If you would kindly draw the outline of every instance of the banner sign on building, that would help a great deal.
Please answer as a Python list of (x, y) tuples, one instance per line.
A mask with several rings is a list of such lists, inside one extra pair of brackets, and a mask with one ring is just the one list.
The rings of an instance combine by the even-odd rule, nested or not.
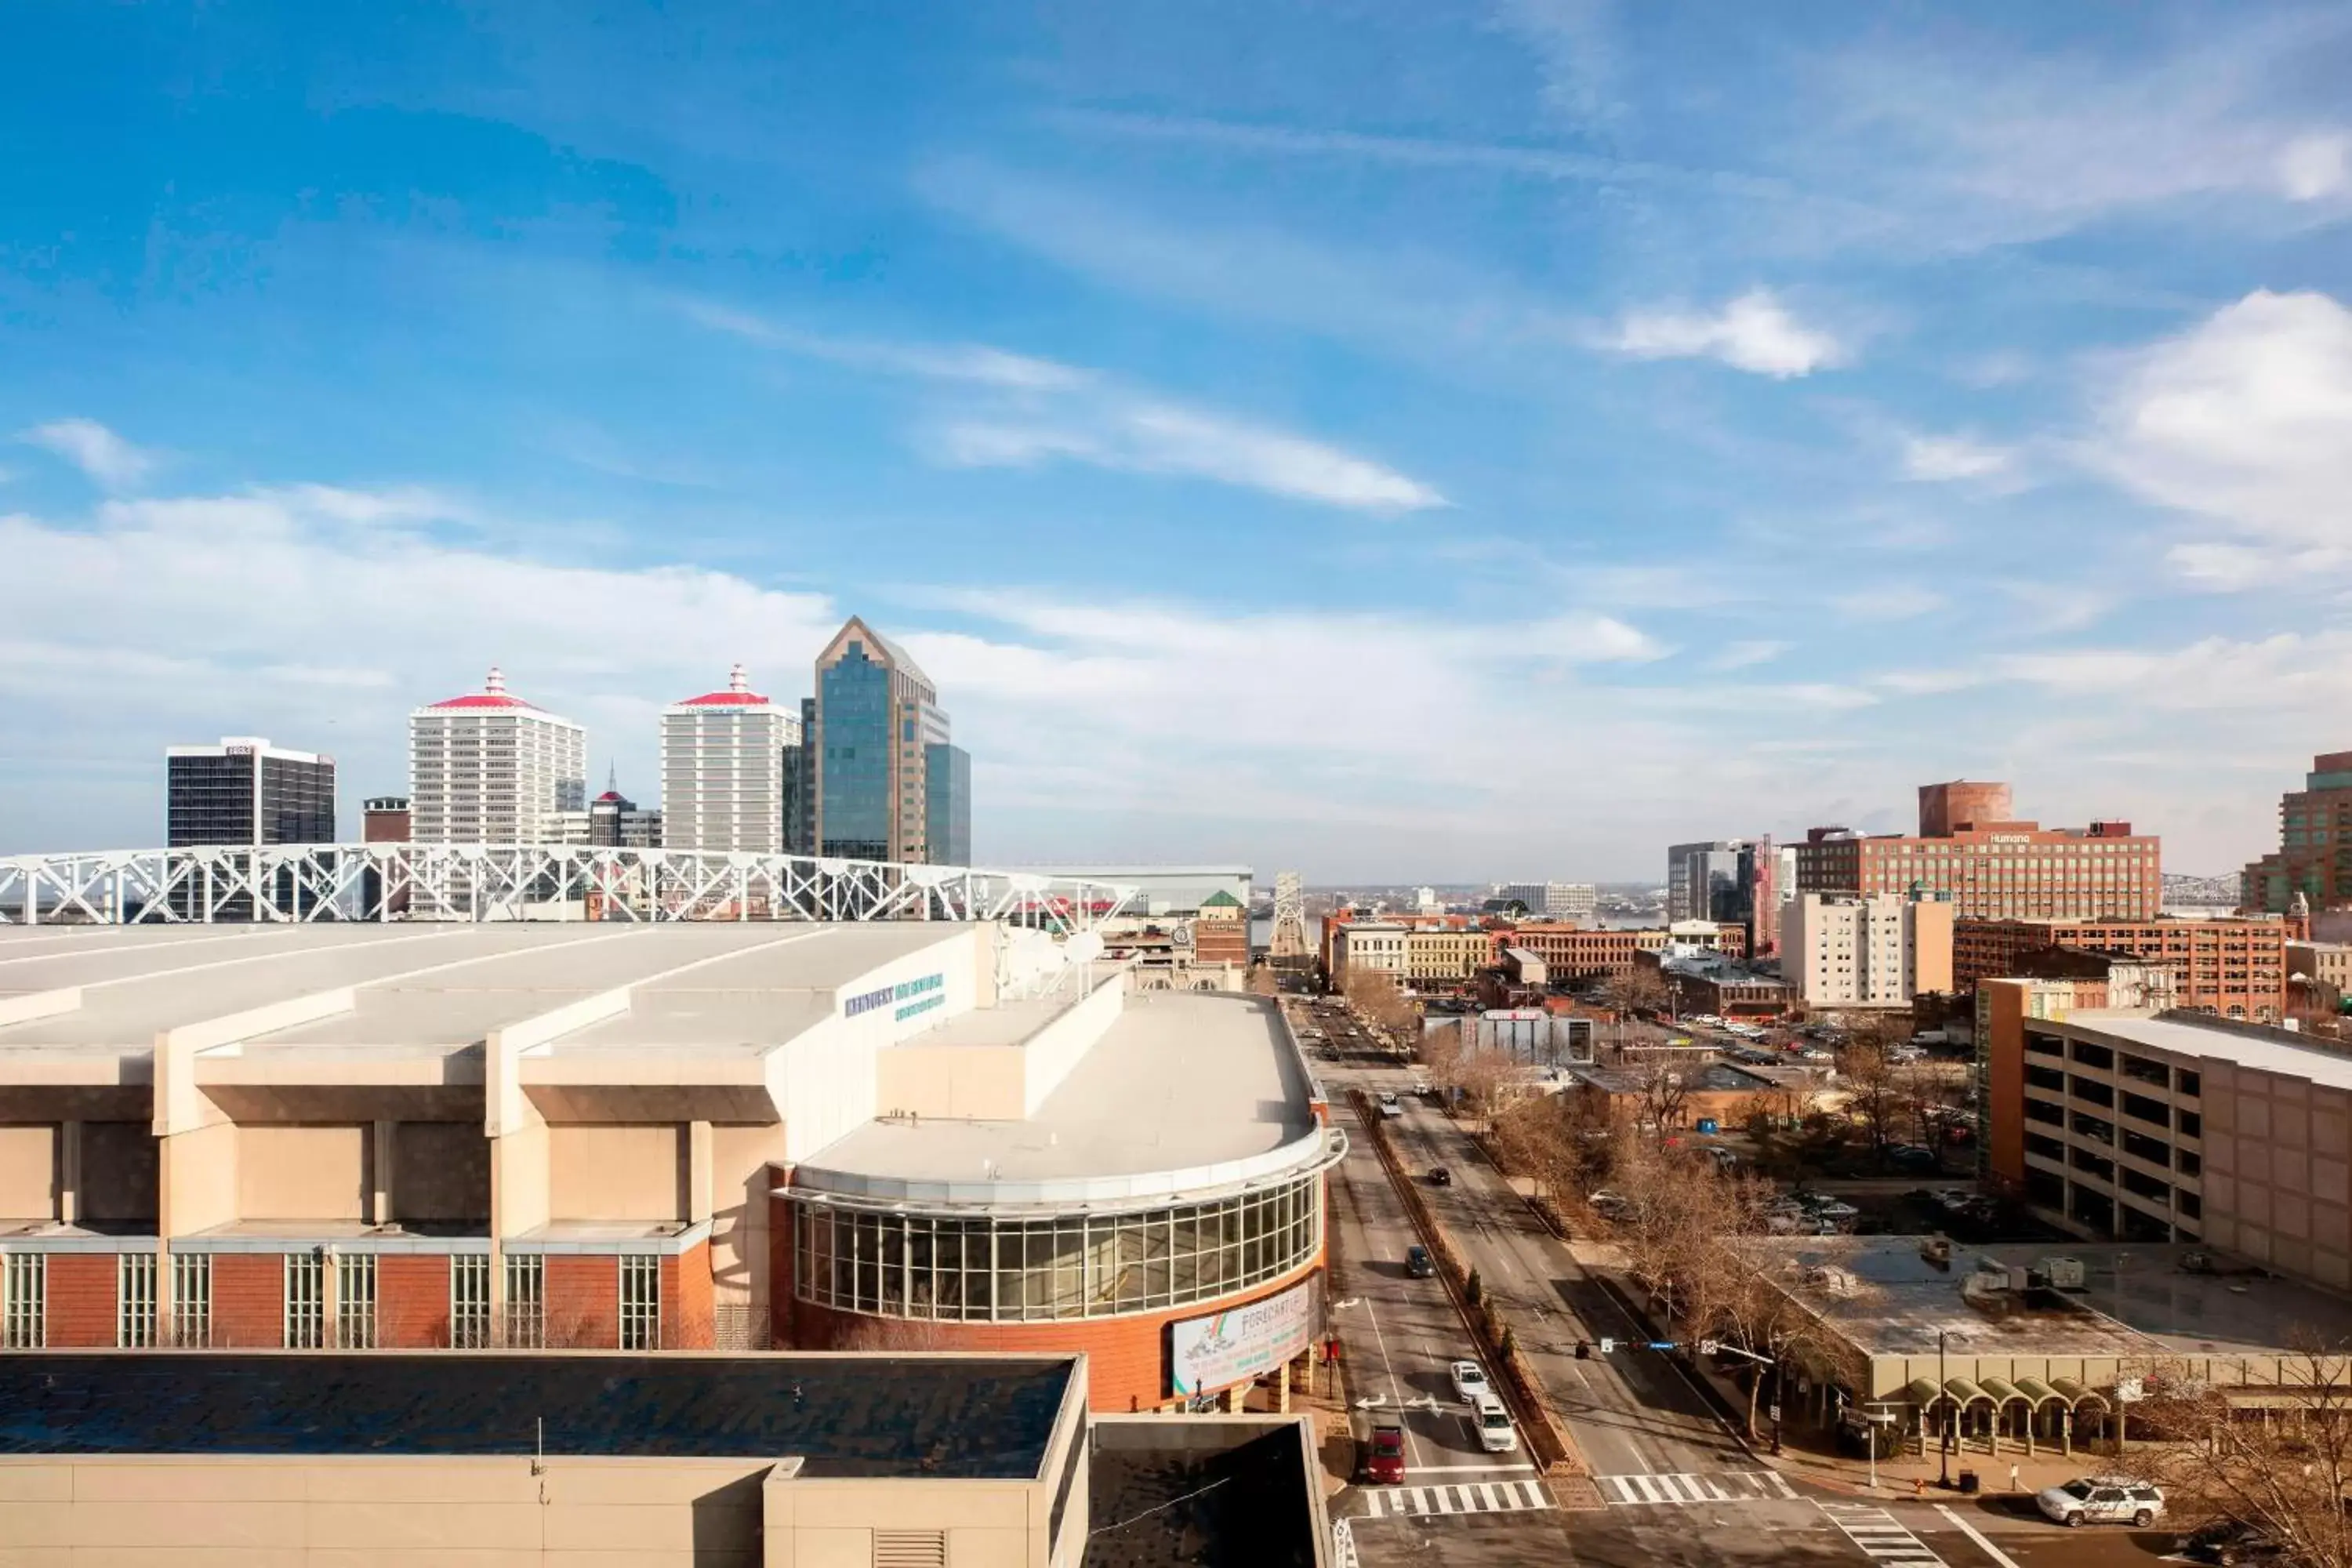
[(1227, 1386), (1275, 1370), (1309, 1346), (1311, 1336), (1311, 1287), (1304, 1283), (1287, 1291), (1232, 1310), (1171, 1323), (1171, 1394), (1195, 1395), (1208, 1389)]

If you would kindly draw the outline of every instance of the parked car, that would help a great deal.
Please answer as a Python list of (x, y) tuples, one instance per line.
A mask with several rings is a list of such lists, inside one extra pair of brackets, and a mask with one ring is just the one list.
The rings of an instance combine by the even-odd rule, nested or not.
[(2035, 1500), (2043, 1516), (2071, 1528), (2088, 1523), (2127, 1523), (2145, 1530), (2163, 1514), (2163, 1495), (2159, 1488), (2147, 1482), (2122, 1477), (2081, 1478), (2041, 1491)]
[(1589, 1205), (1597, 1213), (1607, 1218), (1617, 1218), (1629, 1211), (1630, 1204), (1623, 1196), (1602, 1189), (1591, 1194), (1587, 1200)]
[(1518, 1448), (1518, 1438), (1507, 1409), (1496, 1396), (1488, 1393), (1473, 1401), (1473, 1414), (1482, 1448), (1488, 1452), (1511, 1452)]
[(1899, 1144), (1889, 1146), (1885, 1152), (1887, 1163), (1895, 1170), (1915, 1173), (1933, 1173), (1940, 1169), (1940, 1160), (1934, 1150), (1916, 1145)]
[(1406, 1478), (1404, 1435), (1401, 1425), (1384, 1424), (1373, 1427), (1368, 1448), (1364, 1469), (1369, 1481), (1380, 1484), (1402, 1485)]
[(1433, 1261), (1426, 1247), (1417, 1243), (1409, 1247), (1406, 1260), (1408, 1274), (1413, 1278), (1429, 1278), (1434, 1275)]
[(1384, 1093), (1380, 1096), (1378, 1102), (1379, 1113), (1384, 1118), (1392, 1119), (1402, 1117), (1404, 1110), (1394, 1093)]
[(1427, 1173), (1427, 1179), (1430, 1184), (1437, 1186), (1451, 1186), (1453, 1179), (1449, 1168), (1442, 1166), (1436, 1166), (1430, 1169)]
[(2285, 1557), (2285, 1546), (2267, 1530), (2256, 1524), (2232, 1518), (2211, 1521), (2176, 1542), (2176, 1554), (2196, 1562), (2215, 1563), (2232, 1568), (2239, 1564), (2279, 1562)]
[(1475, 1361), (1457, 1360), (1451, 1363), (1449, 1371), (1453, 1388), (1457, 1398), (1465, 1403), (1475, 1405), (1481, 1397), (1492, 1397), (1493, 1390), (1481, 1366)]

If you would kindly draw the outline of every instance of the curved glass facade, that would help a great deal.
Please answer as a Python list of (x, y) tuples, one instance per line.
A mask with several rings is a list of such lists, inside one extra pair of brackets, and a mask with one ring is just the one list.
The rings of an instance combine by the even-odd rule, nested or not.
[(1297, 1270), (1315, 1258), (1322, 1241), (1320, 1168), (1277, 1185), (1211, 1201), (1105, 1215), (1024, 1217), (871, 1212), (801, 1200), (794, 1203), (795, 1293), (814, 1305), (888, 1317), (964, 1321), (1032, 1321), (1106, 1317), (1223, 1299)]

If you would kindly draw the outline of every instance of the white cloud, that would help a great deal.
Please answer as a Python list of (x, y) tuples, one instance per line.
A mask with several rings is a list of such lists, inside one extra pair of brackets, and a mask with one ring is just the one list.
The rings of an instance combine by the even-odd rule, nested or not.
[(2220, 593), (2254, 591), (2277, 592), (2326, 584), (2352, 573), (2352, 548), (2276, 549), (2219, 542), (2191, 542), (2176, 544), (2167, 550), (2166, 560), (2175, 574), (2200, 589)]
[(1920, 585), (1906, 584), (1884, 584), (1833, 596), (1829, 602), (1843, 616), (1857, 621), (1887, 622), (1917, 618), (1941, 608), (1946, 601), (1942, 595)]
[(75, 465), (97, 484), (110, 491), (134, 489), (153, 467), (155, 459), (103, 425), (87, 418), (72, 417), (46, 423), (18, 433), (17, 440), (49, 451)]
[(698, 322), (760, 343), (863, 369), (971, 388), (981, 395), (940, 419), (923, 442), (936, 459), (959, 468), (1025, 468), (1065, 459), (1120, 471), (1190, 477), (1352, 510), (1402, 511), (1447, 506), (1438, 489), (1369, 458), (1286, 431), (1121, 386), (1101, 373), (979, 345), (915, 345), (869, 342), (809, 334), (700, 300), (680, 305)]
[(2278, 154), (2276, 168), (2281, 189), (2292, 201), (2313, 202), (2352, 193), (2352, 134), (2338, 132), (2304, 136), (2287, 144)]
[(2136, 357), (2109, 394), (2100, 436), (2089, 449), (2090, 461), (2115, 479), (2149, 500), (2220, 520), (2260, 539), (2322, 548), (2352, 545), (2352, 311), (2325, 294), (2256, 291)]
[(2014, 456), (2006, 448), (1988, 445), (1964, 436), (1913, 436), (1905, 437), (1903, 458), (1904, 476), (1912, 480), (1941, 482), (1997, 479), (2011, 473)]
[(1158, 401), (1112, 399), (1072, 404), (1028, 416), (1015, 410), (949, 421), (939, 434), (935, 449), (943, 461), (963, 467), (1028, 467), (1056, 458), (1128, 471), (1191, 476), (1331, 505), (1365, 510), (1412, 510), (1447, 505), (1439, 491), (1392, 469), (1324, 444)]
[(1640, 359), (1709, 357), (1742, 370), (1780, 378), (1799, 376), (1847, 363), (1848, 350), (1829, 333), (1799, 321), (1769, 291), (1759, 288), (1735, 299), (1716, 313), (1664, 310), (1629, 312), (1607, 342), (1617, 352)]
[(1749, 668), (1777, 659), (1794, 647), (1788, 641), (1767, 639), (1736, 641), (1726, 645), (1707, 664), (1714, 670), (1726, 671)]

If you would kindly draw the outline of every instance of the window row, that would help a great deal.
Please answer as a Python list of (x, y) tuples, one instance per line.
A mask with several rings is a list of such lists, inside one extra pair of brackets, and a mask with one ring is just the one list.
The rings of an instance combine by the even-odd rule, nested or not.
[(839, 1211), (814, 1203), (795, 1205), (795, 1289), (802, 1300), (841, 1310), (916, 1319), (1013, 1321), (1102, 1317), (1222, 1299), (1311, 1263), (1322, 1246), (1321, 1179), (1316, 1173), (1268, 1190), (1214, 1202), (1120, 1214), (1034, 1220), (949, 1217)]
[[(379, 1346), (377, 1256), (310, 1252), (284, 1256), (279, 1342), (286, 1349), (372, 1349)], [(207, 1253), (173, 1253), (169, 1332), (160, 1323), (156, 1253), (142, 1252), (117, 1256), (115, 1344), (120, 1348), (210, 1347), (215, 1342), (214, 1255)], [(489, 1258), (482, 1253), (449, 1258), (447, 1343), (453, 1348), (540, 1348), (547, 1342), (543, 1258), (534, 1254), (506, 1257), (503, 1333), (494, 1336)], [(20, 1251), (0, 1258), (0, 1350), (37, 1349), (47, 1343), (49, 1254)], [(619, 1346), (625, 1350), (653, 1350), (662, 1344), (658, 1257), (625, 1256), (618, 1259)]]

